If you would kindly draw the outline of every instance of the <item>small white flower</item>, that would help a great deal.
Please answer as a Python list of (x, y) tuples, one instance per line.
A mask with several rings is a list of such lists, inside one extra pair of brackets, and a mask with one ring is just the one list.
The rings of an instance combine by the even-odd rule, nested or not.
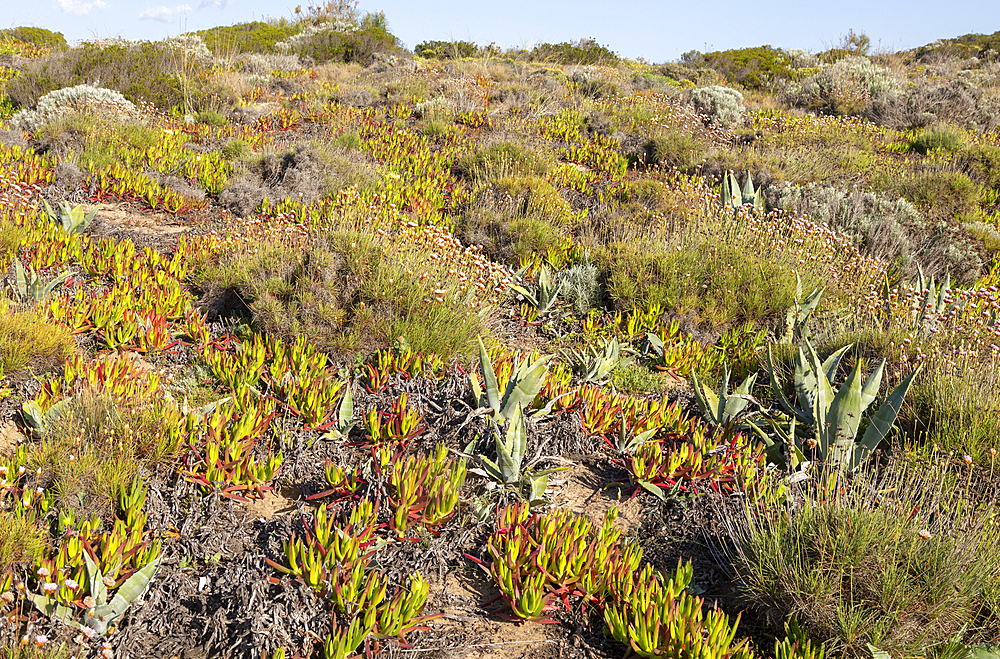
[(75, 580), (67, 578), (63, 581), (63, 586), (71, 590), (75, 590), (79, 588), (79, 584)]
[(57, 583), (51, 582), (47, 582), (42, 585), (42, 590), (47, 593), (52, 593), (57, 591), (59, 587)]
[(96, 630), (86, 626), (82, 626), (81, 629), (82, 634), (88, 639), (93, 639), (97, 634)]

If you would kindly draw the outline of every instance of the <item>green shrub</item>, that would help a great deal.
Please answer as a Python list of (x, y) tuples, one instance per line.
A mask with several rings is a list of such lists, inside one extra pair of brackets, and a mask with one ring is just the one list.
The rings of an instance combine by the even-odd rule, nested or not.
[(368, 13), (357, 26), (345, 26), (338, 23), (321, 23), (317, 25), (307, 25), (299, 32), (291, 36), (284, 42), (275, 46), (280, 50), (286, 50), (311, 59), (317, 62), (357, 62), (369, 65), (376, 53), (402, 53), (399, 40), (389, 32), (384, 12)]
[(414, 47), (414, 54), (420, 57), (432, 59), (454, 59), (471, 58), (481, 56), (482, 50), (475, 44), (470, 42), (460, 41), (425, 41)]
[(7, 512), (0, 512), (0, 574), (6, 575), (13, 565), (19, 563), (32, 563), (43, 554), (47, 547), (47, 542), (41, 531), (34, 523), (24, 515)]
[(264, 53), (271, 53), (276, 52), (275, 45), (286, 40), (301, 28), (286, 22), (269, 23), (257, 21), (248, 23), (242, 23), (230, 26), (221, 26), (196, 32), (203, 40), (206, 46), (214, 53), (218, 55), (227, 55), (231, 53), (245, 53), (249, 52)]
[(55, 48), (60, 49), (69, 47), (62, 32), (55, 32), (39, 27), (20, 26), (18, 27), (0, 30), (0, 39), (12, 39), (37, 46), (49, 48)]
[(788, 54), (781, 50), (766, 45), (760, 47), (701, 53), (694, 51), (686, 53), (682, 56), (682, 62), (693, 68), (710, 68), (724, 76), (729, 82), (753, 89), (771, 89), (778, 81), (791, 79), (794, 74)]
[(581, 262), (559, 272), (558, 278), (562, 283), (561, 293), (563, 297), (578, 314), (584, 315), (592, 309), (600, 308), (604, 294), (604, 288), (600, 280), (600, 269), (590, 261), (588, 256)]
[(466, 351), (484, 330), (482, 317), (466, 305), (426, 303), (435, 298), (433, 281), (413, 273), (413, 262), (405, 263), (394, 253), (387, 250), (369, 235), (340, 231), (334, 231), (306, 246), (294, 248), (278, 244), (265, 244), (253, 255), (222, 255), (218, 261), (203, 269), (199, 276), (199, 286), (209, 291), (208, 300), (233, 290), (245, 305), (255, 326), (271, 335), (292, 338), (304, 334), (312, 345), (331, 353), (351, 353), (391, 347), (400, 336), (406, 336), (413, 350), (447, 356)]
[(52, 91), (40, 98), (35, 109), (23, 109), (11, 118), (11, 127), (18, 130), (34, 132), (44, 125), (57, 121), (70, 114), (91, 114), (108, 118), (114, 121), (137, 121), (139, 114), (136, 106), (119, 93), (112, 90), (86, 85), (79, 85)]
[(536, 46), (530, 51), (530, 60), (570, 65), (616, 65), (620, 60), (619, 56), (607, 48), (599, 44), (591, 38), (570, 42), (565, 42), (557, 44), (543, 43)]
[(660, 393), (664, 388), (663, 378), (646, 367), (640, 364), (631, 363), (624, 366), (617, 367), (612, 373), (612, 381), (616, 389), (622, 392), (630, 394)]
[(895, 184), (900, 195), (913, 203), (931, 218), (950, 219), (975, 211), (978, 207), (979, 190), (975, 183), (965, 173), (950, 171), (926, 171), (903, 177)]
[(921, 378), (915, 383), (910, 399), (913, 417), (918, 425), (917, 440), (919, 444), (917, 451), (927, 453), (937, 449), (962, 455), (970, 455), (977, 464), (987, 464), (995, 460), (989, 450), (1000, 450), (1000, 415), (994, 412), (1000, 409), (1000, 378), (995, 368), (968, 358), (958, 358), (956, 368), (946, 368), (944, 363), (932, 364)]
[(925, 155), (934, 150), (957, 151), (963, 146), (963, 137), (957, 129), (947, 125), (941, 125), (921, 130), (909, 143), (910, 151)]
[(640, 242), (614, 243), (597, 252), (596, 259), (606, 272), (608, 293), (616, 307), (624, 311), (657, 304), (680, 315), (691, 315), (707, 326), (723, 326), (748, 320), (756, 322), (770, 321), (782, 314), (793, 302), (795, 291), (795, 274), (789, 269), (734, 246), (706, 240), (665, 250)]
[(901, 89), (901, 84), (892, 72), (871, 62), (867, 57), (847, 56), (826, 67), (800, 84), (790, 84), (787, 93), (788, 100), (794, 105), (837, 115), (859, 115), (869, 111), (874, 100), (898, 94)]
[(8, 308), (9, 303), (0, 298), (0, 374), (16, 372), (27, 368), (40, 373), (57, 367), (76, 350), (76, 344), (69, 330), (63, 325), (47, 320), (44, 315), (32, 309), (15, 311)]
[(699, 156), (705, 147), (691, 132), (676, 130), (662, 130), (653, 135), (643, 146), (645, 165), (651, 165), (663, 164), (669, 167), (687, 168), (700, 160)]
[(144, 99), (165, 111), (177, 106), (197, 110), (210, 101), (231, 101), (231, 93), (211, 82), (207, 70), (202, 69), (193, 61), (185, 62), (172, 45), (160, 42), (133, 43), (102, 45), (89, 43), (28, 62), (21, 74), (7, 84), (7, 94), (23, 107), (31, 107), (44, 95), (55, 90), (90, 83), (94, 80), (100, 80), (103, 87), (117, 91), (134, 104)]
[(980, 182), (986, 187), (995, 190), (1000, 190), (1000, 147), (988, 144), (977, 144), (966, 149), (962, 154), (966, 163), (965, 172)]
[(509, 223), (509, 240), (513, 241), (513, 252), (517, 259), (522, 260), (540, 254), (546, 254), (549, 249), (559, 246), (563, 241), (565, 237), (561, 229), (542, 217), (534, 216), (524, 216), (511, 219)]

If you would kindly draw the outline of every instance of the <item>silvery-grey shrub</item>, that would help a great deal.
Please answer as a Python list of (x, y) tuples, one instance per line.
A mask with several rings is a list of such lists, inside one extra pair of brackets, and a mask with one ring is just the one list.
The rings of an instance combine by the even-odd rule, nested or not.
[(35, 131), (40, 127), (73, 112), (94, 112), (118, 120), (137, 120), (140, 114), (135, 105), (118, 92), (104, 88), (84, 84), (53, 91), (39, 98), (35, 108), (22, 110), (15, 114), (11, 119), (11, 128), (18, 130)]
[(707, 115), (713, 123), (725, 127), (734, 127), (740, 123), (745, 112), (742, 95), (738, 90), (716, 85), (692, 90), (692, 100), (697, 110)]

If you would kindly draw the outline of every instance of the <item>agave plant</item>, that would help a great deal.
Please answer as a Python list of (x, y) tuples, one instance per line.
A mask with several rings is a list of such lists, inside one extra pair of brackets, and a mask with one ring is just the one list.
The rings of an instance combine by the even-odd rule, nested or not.
[(476, 376), (470, 375), (470, 385), (478, 408), (493, 412), (493, 418), (498, 422), (502, 420), (509, 422), (523, 410), (529, 408), (543, 386), (548, 369), (544, 357), (532, 362), (527, 359), (517, 362), (501, 398), (496, 374), (481, 337), (478, 338), (480, 355), (479, 364), (485, 386), (485, 391)]
[(563, 285), (563, 279), (553, 282), (548, 268), (543, 265), (540, 269), (537, 282), (537, 295), (534, 295), (525, 288), (518, 285), (511, 286), (515, 291), (524, 297), (535, 310), (539, 313), (546, 313), (552, 309), (558, 296), (562, 289)]
[(735, 214), (739, 209), (745, 206), (750, 206), (756, 211), (764, 209), (761, 190), (754, 188), (751, 177), (748, 171), (745, 184), (741, 191), (738, 181), (734, 173), (730, 172), (723, 177), (721, 198), (724, 208), (732, 208)]
[[(865, 412), (875, 400), (881, 383), (885, 365), (885, 359), (862, 383), (861, 364), (857, 364), (839, 390), (834, 392), (831, 384), (843, 355), (852, 345), (842, 347), (821, 363), (812, 343), (806, 342), (804, 351), (800, 346), (795, 359), (794, 387), (797, 395), (798, 407), (792, 405), (782, 389), (770, 349), (768, 359), (772, 389), (781, 407), (796, 420), (813, 427), (813, 437), (804, 442), (806, 448), (812, 451), (818, 459), (836, 468), (857, 469), (880, 444), (894, 424), (905, 396), (921, 367), (916, 369), (891, 392), (876, 412), (868, 418), (868, 425), (859, 442), (857, 437)], [(797, 441), (793, 424), (787, 440)]]
[(548, 485), (548, 478), (551, 473), (565, 469), (565, 467), (547, 469), (538, 471), (530, 471), (537, 458), (524, 465), (527, 442), (526, 424), (523, 411), (519, 406), (512, 419), (505, 424), (496, 419), (490, 419), (490, 433), (493, 437), (497, 456), (496, 462), (483, 455), (478, 457), (485, 469), (470, 469), (469, 471), (488, 477), (501, 485), (515, 487), (531, 503), (540, 502)]
[(622, 353), (629, 349), (623, 346), (615, 337), (610, 341), (602, 338), (602, 345), (600, 349), (590, 346), (584, 351), (572, 351), (569, 356), (577, 370), (582, 373), (584, 382), (601, 383), (607, 380), (615, 369), (621, 366), (626, 366), (631, 363), (633, 358)]
[(751, 394), (752, 388), (756, 379), (756, 374), (750, 375), (730, 393), (729, 388), (730, 373), (727, 365), (725, 365), (721, 390), (717, 393), (698, 380), (696, 373), (692, 372), (692, 384), (697, 404), (706, 420), (715, 425), (724, 425), (741, 419), (747, 412), (747, 408), (751, 402), (759, 404)]
[(14, 291), (20, 299), (37, 303), (44, 302), (52, 293), (56, 289), (72, 276), (72, 271), (64, 271), (48, 282), (44, 282), (31, 266), (26, 270), (19, 259), (14, 259), (15, 280)]
[(46, 216), (53, 222), (69, 233), (74, 234), (80, 233), (86, 229), (92, 221), (96, 214), (97, 210), (95, 207), (88, 215), (80, 204), (72, 208), (66, 200), (60, 203), (58, 211), (53, 210), (46, 200), (43, 200)]
[(155, 558), (130, 576), (116, 591), (110, 602), (107, 600), (109, 595), (104, 576), (89, 553), (84, 551), (89, 583), (89, 592), (95, 603), (91, 608), (82, 608), (82, 616), (77, 617), (81, 609), (69, 607), (42, 595), (28, 593), (27, 596), (38, 609), (48, 616), (57, 618), (68, 625), (80, 628), (86, 627), (101, 635), (106, 634), (132, 603), (145, 593), (159, 565), (161, 557)]
[(326, 440), (337, 440), (346, 438), (351, 428), (358, 424), (358, 420), (354, 419), (354, 408), (351, 381), (348, 381), (344, 395), (339, 406), (337, 418), (330, 429), (321, 436)]
[(924, 294), (923, 302), (911, 310), (911, 323), (914, 328), (922, 330), (926, 333), (936, 331), (940, 319), (953, 315), (965, 301), (951, 297), (951, 282), (949, 274), (943, 283), (937, 284), (933, 276), (927, 278), (918, 264), (917, 290)]

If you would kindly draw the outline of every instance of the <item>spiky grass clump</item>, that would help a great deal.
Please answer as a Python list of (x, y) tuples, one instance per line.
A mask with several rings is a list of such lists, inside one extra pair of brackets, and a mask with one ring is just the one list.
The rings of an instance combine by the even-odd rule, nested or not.
[(750, 505), (728, 519), (733, 543), (731, 552), (741, 587), (752, 604), (786, 617), (794, 615), (813, 639), (827, 644), (828, 649), (849, 657), (869, 657), (868, 643), (895, 656), (921, 656), (957, 638), (967, 643), (994, 643), (1000, 636), (1000, 618), (996, 606), (1000, 572), (994, 550), (1000, 540), (1000, 507), (975, 486), (964, 464), (959, 472), (941, 461), (928, 468), (896, 461), (883, 474), (861, 473), (849, 479), (842, 474), (821, 474), (802, 491), (800, 501), (786, 508), (761, 508)]

